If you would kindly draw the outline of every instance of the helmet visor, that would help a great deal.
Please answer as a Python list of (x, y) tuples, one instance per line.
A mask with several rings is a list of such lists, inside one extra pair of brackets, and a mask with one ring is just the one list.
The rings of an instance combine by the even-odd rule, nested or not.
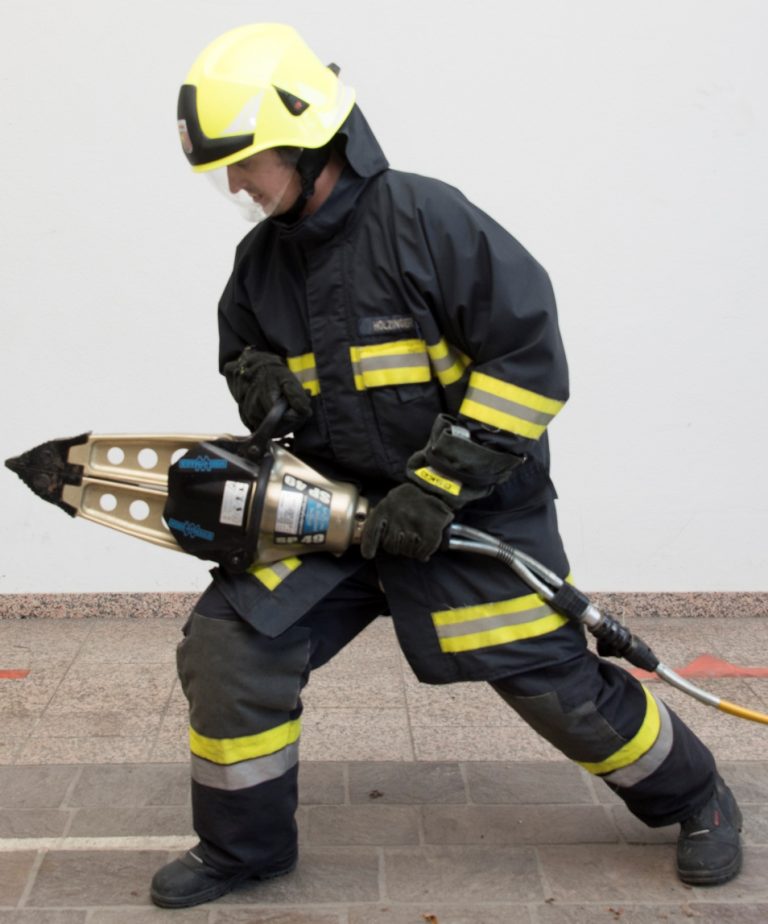
[(301, 192), (301, 180), (295, 166), (303, 149), (272, 149), (262, 151), (233, 164), (205, 172), (216, 189), (238, 208), (245, 219), (256, 224), (269, 217), (287, 212), (296, 202)]

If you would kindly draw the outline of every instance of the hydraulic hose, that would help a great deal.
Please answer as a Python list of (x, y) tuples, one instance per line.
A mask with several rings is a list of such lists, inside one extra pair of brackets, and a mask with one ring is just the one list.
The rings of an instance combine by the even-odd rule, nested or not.
[(768, 725), (768, 715), (721, 699), (692, 683), (661, 662), (648, 645), (615, 618), (599, 610), (582, 592), (528, 555), (484, 532), (461, 524), (453, 523), (448, 529), (448, 549), (491, 556), (506, 565), (526, 584), (556, 611), (586, 628), (598, 641), (598, 650), (600, 654), (624, 658), (637, 667), (655, 673), (669, 684), (705, 704), (737, 717)]
[[(79, 516), (164, 547), (218, 561), (234, 571), (243, 570), (254, 557), (263, 564), (295, 555), (323, 551), (338, 554), (360, 539), (369, 506), (355, 485), (329, 480), (292, 455), (272, 438), (288, 406), (283, 398), (271, 410), (258, 430), (244, 442), (225, 435), (184, 434), (150, 435), (117, 434), (97, 436), (86, 433), (74, 438), (49, 441), (5, 463), (40, 497), (61, 507), (71, 516)], [(557, 612), (583, 626), (598, 640), (598, 654), (622, 657), (696, 699), (729, 714), (768, 725), (768, 715), (722, 700), (689, 682), (660, 661), (647, 644), (611, 615), (601, 612), (581, 591), (529, 556), (489, 534), (455, 522), (447, 528), (443, 548), (490, 556), (502, 562)], [(312, 488), (315, 513), (309, 534), (282, 536), (285, 544), (274, 542), (283, 491), (290, 495), (286, 511), (295, 511), (295, 496)], [(139, 452), (151, 448), (158, 461), (150, 471), (138, 461)], [(140, 522), (132, 510), (138, 500), (150, 511)], [(197, 452), (193, 459), (173, 461), (177, 453)], [(253, 487), (246, 517), (246, 495), (237, 492)], [(121, 449), (122, 462), (111, 459), (111, 449)], [(117, 502), (116, 510), (101, 503), (106, 496)], [(217, 484), (217, 469), (226, 472)], [(218, 533), (218, 546), (213, 548), (214, 533)], [(272, 519), (264, 526), (265, 512)]]

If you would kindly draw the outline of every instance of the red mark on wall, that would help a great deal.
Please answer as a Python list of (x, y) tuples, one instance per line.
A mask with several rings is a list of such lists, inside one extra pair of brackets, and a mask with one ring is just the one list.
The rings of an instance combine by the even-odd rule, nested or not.
[[(684, 667), (675, 671), (684, 678), (693, 679), (749, 678), (768, 678), (768, 667), (741, 667), (707, 654), (703, 654), (693, 660)], [(629, 672), (638, 679), (643, 680), (659, 679), (656, 674), (639, 669), (633, 669)]]
[(25, 678), (29, 675), (30, 671), (26, 669), (0, 669), (0, 679), (20, 680)]

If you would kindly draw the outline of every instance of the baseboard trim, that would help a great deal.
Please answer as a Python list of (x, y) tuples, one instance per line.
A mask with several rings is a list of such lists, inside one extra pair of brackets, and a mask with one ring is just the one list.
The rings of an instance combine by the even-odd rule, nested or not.
[[(179, 619), (186, 617), (200, 594), (176, 592), (124, 593), (0, 594), (0, 619), (100, 618), (105, 619)], [(666, 593), (595, 593), (590, 596), (596, 605), (623, 621), (629, 621), (639, 617), (715, 618), (768, 618), (768, 592), (670, 592)]]

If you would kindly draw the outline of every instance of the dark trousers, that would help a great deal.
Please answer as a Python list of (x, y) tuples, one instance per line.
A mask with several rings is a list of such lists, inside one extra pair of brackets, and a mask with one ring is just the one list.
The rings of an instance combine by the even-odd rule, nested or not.
[[(193, 821), (206, 862), (225, 872), (247, 867), (255, 872), (288, 865), (296, 855), (295, 813), (297, 804), (298, 738), (302, 708), (300, 694), (312, 670), (324, 664), (388, 607), (374, 565), (368, 562), (279, 637), (269, 639), (241, 620), (214, 584), (205, 592), (188, 622), (178, 652), (179, 677), (190, 704)], [(632, 812), (652, 827), (669, 824), (686, 818), (707, 801), (714, 787), (715, 767), (711, 753), (680, 719), (621, 668), (590, 653), (580, 628), (569, 625), (559, 630), (562, 659), (552, 664), (550, 636), (541, 636), (542, 668), (522, 671), (511, 666), (509, 676), (493, 680), (492, 687), (538, 732), (564, 754), (605, 780), (624, 800)], [(562, 645), (562, 632), (569, 633), (570, 645)]]

